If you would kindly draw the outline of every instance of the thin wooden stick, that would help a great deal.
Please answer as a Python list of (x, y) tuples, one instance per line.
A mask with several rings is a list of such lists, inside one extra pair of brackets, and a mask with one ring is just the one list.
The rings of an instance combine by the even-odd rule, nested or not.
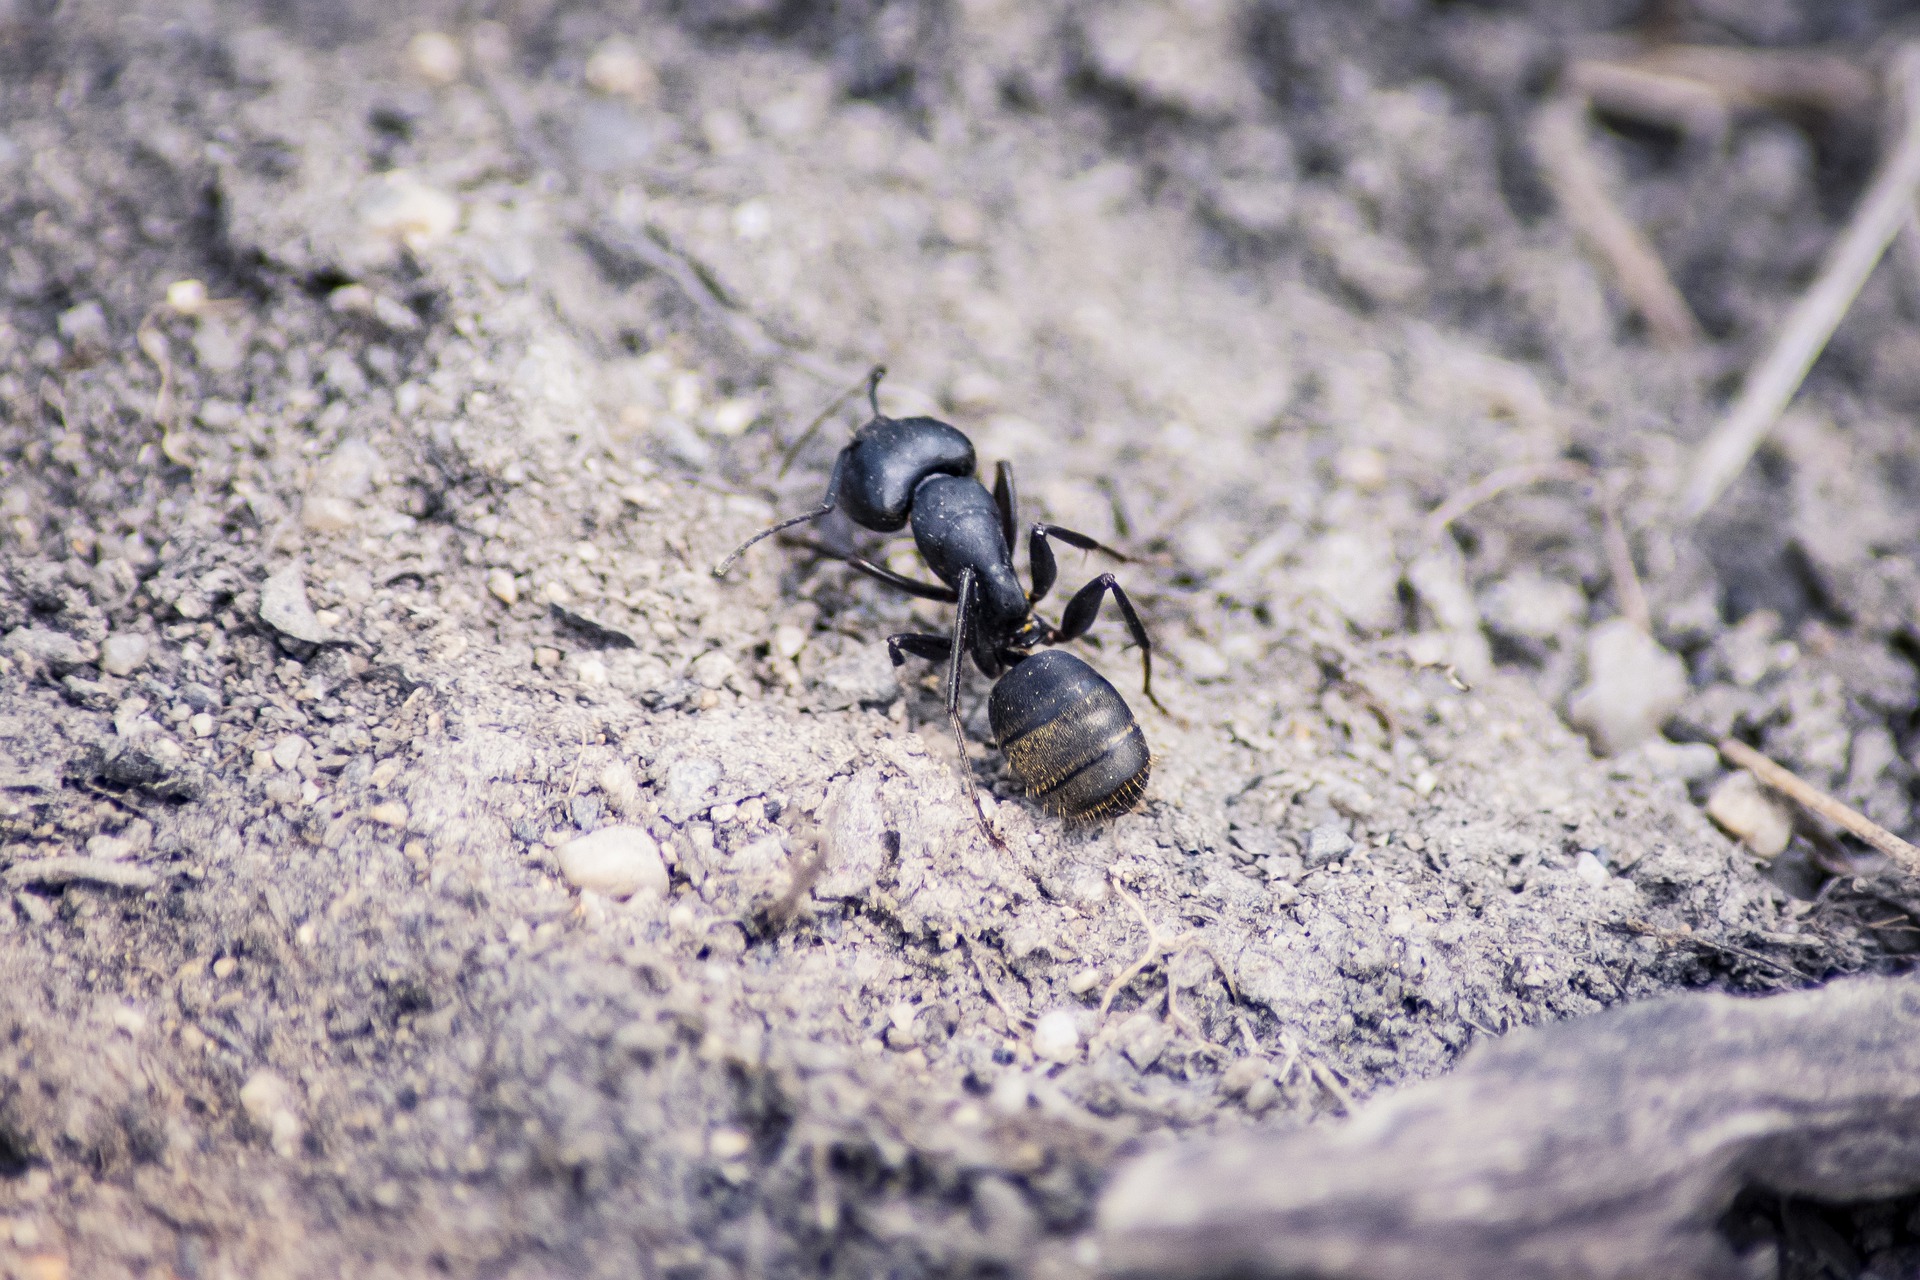
[(1758, 751), (1737, 739), (1728, 738), (1718, 744), (1719, 751), (1728, 762), (1750, 772), (1761, 782), (1816, 815), (1848, 831), (1913, 874), (1920, 874), (1920, 849), (1904, 840), (1855, 810), (1814, 787)]
[(1571, 65), (1566, 76), (1569, 86), (1603, 112), (1668, 128), (1689, 136), (1718, 140), (1727, 133), (1731, 115), (1726, 95), (1714, 87), (1694, 79), (1634, 64), (1601, 59), (1580, 59)]
[(1428, 515), (1426, 529), (1429, 539), (1437, 540), (1452, 523), (1486, 502), (1508, 491), (1537, 483), (1554, 480), (1584, 482), (1591, 478), (1591, 470), (1580, 464), (1557, 459), (1549, 461), (1519, 464), (1493, 471), (1445, 501)]
[(1650, 608), (1633, 561), (1631, 546), (1620, 518), (1612, 479), (1598, 478), (1594, 486), (1596, 502), (1601, 509), (1605, 550), (1621, 614), (1644, 633), (1652, 634), (1652, 623)]
[(1699, 324), (1650, 242), (1617, 206), (1587, 144), (1585, 118), (1591, 105), (1585, 97), (1568, 94), (1551, 101), (1537, 116), (1533, 137), (1535, 155), (1566, 219), (1608, 261), (1629, 301), (1661, 344), (1676, 349), (1693, 345), (1702, 337)]
[(1682, 500), (1683, 517), (1694, 521), (1707, 511), (1739, 474), (1792, 399), (1879, 260), (1907, 220), (1920, 178), (1920, 46), (1906, 45), (1899, 52), (1890, 75), (1905, 113), (1899, 142), (1860, 201), (1846, 229), (1832, 247), (1816, 279), (1797, 304), (1770, 351), (1749, 377), (1733, 406), (1700, 450)]

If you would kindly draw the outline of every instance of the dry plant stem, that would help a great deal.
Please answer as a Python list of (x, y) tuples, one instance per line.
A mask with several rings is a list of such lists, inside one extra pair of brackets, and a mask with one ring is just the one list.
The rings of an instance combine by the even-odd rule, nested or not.
[(1834, 116), (1860, 116), (1871, 110), (1879, 91), (1871, 74), (1860, 67), (1858, 58), (1800, 50), (1762, 50), (1725, 46), (1671, 45), (1634, 60), (1631, 65), (1649, 73), (1695, 82), (1720, 95), (1729, 105), (1811, 110)]
[[(1111, 982), (1104, 993), (1099, 1010), (1099, 1017), (1104, 1021), (1115, 998), (1130, 983), (1169, 950), (1184, 945), (1192, 934), (1183, 934), (1170, 939), (1162, 935), (1154, 925), (1137, 899), (1115, 878), (1113, 882), (1116, 891), (1139, 918), (1147, 934), (1146, 944), (1140, 956)], [(1169, 981), (1169, 998), (1171, 1011), (1171, 981)]]
[(1920, 849), (1846, 805), (1814, 787), (1745, 743), (1730, 738), (1718, 743), (1718, 750), (1729, 763), (1749, 771), (1764, 784), (1795, 802), (1813, 814), (1839, 826), (1900, 865), (1911, 874), (1920, 875)]
[(1916, 185), (1920, 183), (1920, 47), (1904, 46), (1894, 64), (1893, 79), (1905, 108), (1903, 131), (1896, 146), (1859, 203), (1849, 223), (1828, 254), (1814, 282), (1800, 299), (1770, 351), (1748, 378), (1738, 398), (1698, 454), (1682, 500), (1682, 513), (1688, 521), (1701, 517), (1737, 477), (1797, 391), (1891, 241), (1911, 217)]
[(1547, 481), (1587, 481), (1592, 473), (1582, 465), (1561, 460), (1520, 464), (1492, 472), (1445, 501), (1428, 515), (1426, 526), (1428, 537), (1433, 540), (1440, 538), (1451, 524), (1483, 504), (1511, 490)]
[(1641, 631), (1651, 635), (1652, 621), (1649, 606), (1633, 561), (1631, 547), (1620, 518), (1613, 486), (1609, 480), (1595, 484), (1596, 501), (1600, 507), (1603, 520), (1605, 550), (1621, 613)]
[(978, 977), (989, 998), (1005, 1019), (1010, 1032), (1026, 1024), (1026, 1020), (1015, 1015), (1003, 999), (996, 985), (989, 976), (978, 954), (974, 940), (961, 933), (961, 939)]
[(1535, 155), (1564, 215), (1575, 228), (1609, 263), (1628, 299), (1662, 345), (1677, 348), (1692, 346), (1701, 338), (1699, 324), (1650, 243), (1614, 202), (1586, 140), (1585, 117), (1590, 105), (1586, 98), (1568, 95), (1550, 102), (1538, 115), (1533, 136)]
[(1595, 108), (1619, 116), (1674, 130), (1690, 137), (1717, 139), (1726, 135), (1730, 121), (1729, 104), (1723, 92), (1694, 79), (1657, 70), (1638, 64), (1595, 59), (1580, 59), (1570, 66), (1567, 79), (1572, 91), (1587, 98)]

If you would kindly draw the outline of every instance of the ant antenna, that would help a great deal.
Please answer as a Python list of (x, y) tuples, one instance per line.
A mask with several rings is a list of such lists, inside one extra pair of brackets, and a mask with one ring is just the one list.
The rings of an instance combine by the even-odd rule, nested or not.
[[(799, 454), (810, 441), (824, 423), (861, 390), (861, 383), (856, 383), (838, 395), (809, 425), (787, 450), (776, 478), (783, 478)], [(877, 385), (886, 372), (885, 366), (875, 365), (863, 379), (874, 410), (874, 417), (880, 417), (877, 402)]]
[(831, 499), (812, 510), (778, 522), (753, 536), (739, 546), (712, 570), (714, 578), (724, 578), (743, 554), (758, 542), (789, 527), (819, 518), (831, 512), (836, 504)]

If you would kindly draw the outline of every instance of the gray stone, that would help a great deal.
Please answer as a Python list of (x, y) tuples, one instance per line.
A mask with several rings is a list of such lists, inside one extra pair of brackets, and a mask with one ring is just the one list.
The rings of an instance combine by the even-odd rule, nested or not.
[(259, 610), (262, 621), (277, 631), (293, 639), (313, 644), (328, 643), (334, 639), (333, 634), (317, 620), (308, 600), (303, 570), (297, 563), (285, 567), (271, 575), (261, 586)]
[(1588, 644), (1588, 682), (1569, 703), (1569, 720), (1587, 734), (1598, 754), (1617, 755), (1655, 736), (1688, 697), (1688, 682), (1683, 662), (1628, 620), (1616, 617), (1591, 631)]
[(1354, 841), (1341, 827), (1331, 824), (1323, 824), (1312, 829), (1308, 836), (1303, 860), (1306, 868), (1318, 868), (1346, 857), (1354, 847)]
[(141, 668), (148, 661), (151, 645), (147, 636), (137, 633), (120, 633), (109, 636), (102, 644), (99, 664), (100, 670), (108, 675), (126, 676)]
[(857, 706), (888, 706), (902, 695), (899, 678), (883, 641), (855, 648), (823, 666), (815, 681), (827, 709), (842, 710)]

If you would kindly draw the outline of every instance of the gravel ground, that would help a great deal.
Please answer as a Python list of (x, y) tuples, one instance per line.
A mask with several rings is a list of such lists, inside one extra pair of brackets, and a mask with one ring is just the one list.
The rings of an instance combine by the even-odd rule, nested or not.
[[(1090, 1274), (1090, 1206), (1116, 1156), (1188, 1133), (1308, 1125), (1394, 1084), (1442, 1073), (1472, 1041), (1680, 987), (1756, 992), (1903, 968), (1915, 945), (1914, 887), (1823, 831), (1783, 831), (1771, 860), (1717, 831), (1701, 806), (1724, 782), (1709, 739), (1732, 731), (1911, 838), (1920, 593), (1911, 437), (1920, 296), (1894, 263), (1877, 275), (1774, 442), (1697, 533), (1672, 523), (1684, 460), (1809, 274), (1872, 163), (1873, 123), (1746, 117), (1708, 147), (1628, 129), (1595, 133), (1600, 157), (1711, 335), (1686, 353), (1655, 348), (1557, 215), (1527, 151), (1527, 121), (1569, 51), (1629, 27), (1631, 5), (861, 3), (839, 6), (700, 0), (642, 15), (587, 5), (233, 3), (0, 7), (0, 1012), (0, 1267), (23, 1277)], [(1111, 610), (1080, 651), (1131, 699), (1157, 756), (1146, 803), (1112, 822), (1068, 827), (1024, 800), (985, 731), (985, 680), (967, 687), (968, 758), (957, 759), (931, 671), (889, 665), (883, 638), (947, 619), (800, 547), (762, 543), (725, 582), (709, 567), (753, 529), (817, 500), (852, 409), (781, 467), (802, 426), (878, 360), (887, 413), (936, 412), (1017, 469), (1026, 510), (1127, 549), (1119, 575), (1153, 633), (1164, 716), (1138, 698), (1138, 660)], [(1683, 38), (1882, 51), (1895, 4), (1694, 1), (1669, 15)], [(1613, 476), (1655, 635), (1628, 626), (1585, 485), (1516, 489), (1434, 533), (1427, 513), (1496, 468), (1564, 458)], [(1766, 801), (1716, 813), (1760, 843)], [(1004, 848), (981, 834), (965, 790), (981, 794)], [(1110, 566), (1068, 553), (1065, 588)], [(919, 574), (901, 540), (872, 553)]]

